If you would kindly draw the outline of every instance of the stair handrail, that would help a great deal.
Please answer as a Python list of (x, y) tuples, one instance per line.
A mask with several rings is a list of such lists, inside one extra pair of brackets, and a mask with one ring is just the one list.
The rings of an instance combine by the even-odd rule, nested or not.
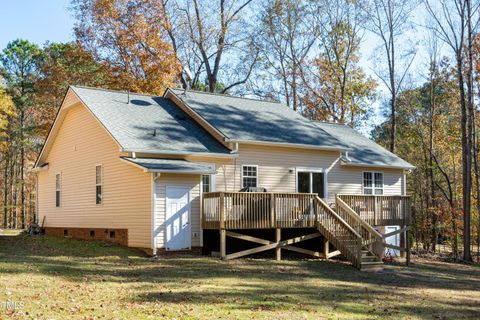
[(316, 199), (322, 204), (322, 207), (328, 211), (333, 215), (354, 234), (358, 237), (361, 238), (361, 235), (346, 222), (340, 215), (336, 212), (326, 203), (320, 198), (317, 195)]
[(323, 235), (351, 262), (355, 267), (359, 269), (361, 268), (362, 252), (362, 237), (340, 216), (331, 208), (320, 198), (317, 195), (314, 199), (323, 211), (334, 218), (335, 222), (340, 224), (340, 226), (347, 230), (352, 235), (351, 239), (353, 243), (349, 244), (349, 242), (341, 238), (338, 238), (338, 233), (336, 236), (333, 230), (329, 230), (325, 223), (320, 220), (320, 215), (316, 215), (316, 221), (318, 229), (322, 231)]
[(377, 231), (369, 224), (360, 217), (349, 205), (338, 196), (336, 196), (336, 205), (340, 204), (341, 207), (345, 210), (347, 214), (351, 217), (365, 229), (375, 237), (380, 240), (381, 239), (383, 239), (382, 235)]

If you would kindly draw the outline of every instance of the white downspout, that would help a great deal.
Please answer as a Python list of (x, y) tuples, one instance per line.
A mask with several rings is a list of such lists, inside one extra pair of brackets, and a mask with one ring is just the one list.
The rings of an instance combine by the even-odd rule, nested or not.
[(152, 228), (151, 232), (152, 240), (151, 247), (152, 245), (152, 252), (154, 258), (157, 254), (157, 250), (156, 231), (156, 213), (155, 206), (156, 202), (155, 181), (157, 177), (155, 173), (151, 173), (151, 207), (151, 214)]

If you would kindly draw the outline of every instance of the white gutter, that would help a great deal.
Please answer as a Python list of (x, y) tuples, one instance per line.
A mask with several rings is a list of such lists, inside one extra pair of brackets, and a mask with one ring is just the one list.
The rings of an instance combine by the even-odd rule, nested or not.
[(190, 156), (207, 157), (222, 158), (234, 158), (238, 157), (238, 154), (232, 153), (224, 153), (226, 154), (220, 153), (198, 152), (188, 152), (166, 151), (159, 151), (161, 152), (156, 151), (136, 149), (121, 149), (121, 152), (136, 154), (140, 154), (163, 155), (167, 155)]
[(346, 162), (342, 160), (341, 163), (341, 165), (345, 166), (362, 167), (372, 167), (387, 168), (396, 169), (411, 170), (416, 168), (412, 166), (411, 167), (401, 166), (393, 166), (385, 164), (381, 165), (382, 164), (372, 164), (358, 163), (354, 163)]
[(149, 169), (137, 163), (127, 160), (128, 159), (118, 158), (122, 161), (140, 169), (147, 173), (147, 172), (154, 173), (166, 173), (187, 174), (216, 174), (216, 170), (214, 165), (210, 164), (211, 168), (207, 170), (188, 170), (190, 169), (182, 170), (177, 170), (155, 169)]
[(186, 174), (214, 174), (217, 172), (214, 170), (204, 170), (206, 171), (200, 170), (164, 170), (146, 169), (146, 172), (157, 173), (167, 173)]
[(312, 149), (318, 150), (333, 151), (341, 151), (350, 150), (350, 148), (336, 147), (326, 147), (304, 144), (287, 143), (279, 142), (264, 141), (246, 140), (235, 140), (225, 139), (226, 142), (230, 142), (238, 144), (262, 145), (269, 146), (277, 146), (293, 148)]
[(37, 173), (41, 171), (48, 171), (49, 167), (49, 165), (47, 164), (45, 164), (41, 166), (36, 166), (30, 170), (28, 171), (30, 172)]

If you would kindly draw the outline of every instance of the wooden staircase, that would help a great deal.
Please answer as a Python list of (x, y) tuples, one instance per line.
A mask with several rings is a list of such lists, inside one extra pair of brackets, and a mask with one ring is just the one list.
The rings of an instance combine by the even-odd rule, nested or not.
[(380, 257), (373, 252), (372, 246), (377, 242), (382, 240), (382, 236), (367, 223), (360, 218), (354, 211), (339, 198), (336, 199), (336, 212), (331, 208), (320, 198), (316, 197), (314, 201), (314, 208), (317, 224), (317, 228), (322, 235), (330, 242), (357, 268), (361, 270), (378, 271), (383, 268), (383, 263)]
[(383, 270), (383, 261), (377, 256), (370, 251), (368, 250), (362, 250), (362, 255), (361, 270), (370, 271), (379, 271)]

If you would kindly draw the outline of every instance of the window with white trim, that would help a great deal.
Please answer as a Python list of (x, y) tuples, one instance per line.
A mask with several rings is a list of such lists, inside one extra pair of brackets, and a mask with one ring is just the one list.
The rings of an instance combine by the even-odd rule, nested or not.
[(384, 190), (384, 176), (382, 172), (363, 172), (363, 193), (366, 195), (383, 195)]
[(55, 205), (56, 207), (60, 207), (61, 205), (61, 174), (56, 174), (55, 177)]
[(242, 188), (251, 187), (257, 187), (258, 185), (258, 166), (252, 165), (242, 165)]
[(202, 192), (212, 192), (213, 190), (212, 180), (212, 176), (210, 175), (202, 175)]
[(96, 168), (96, 175), (95, 182), (96, 196), (95, 198), (96, 204), (102, 204), (103, 199), (102, 194), (102, 185), (103, 179), (102, 175), (103, 171), (102, 165), (97, 165)]

